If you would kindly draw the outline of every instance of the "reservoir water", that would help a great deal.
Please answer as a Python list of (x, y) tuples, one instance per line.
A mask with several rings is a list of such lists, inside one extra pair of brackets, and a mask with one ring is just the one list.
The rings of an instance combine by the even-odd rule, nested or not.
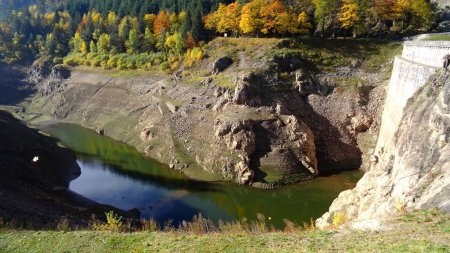
[(111, 205), (124, 210), (139, 209), (142, 218), (153, 218), (162, 223), (170, 219), (176, 224), (183, 220), (189, 220), (198, 213), (215, 221), (221, 220), (228, 221), (245, 218), (255, 221), (257, 213), (263, 214), (267, 219), (271, 217), (268, 223), (277, 227), (283, 227), (283, 218), (301, 224), (320, 217), (329, 207), (334, 198), (342, 191), (353, 187), (362, 175), (360, 171), (346, 172), (326, 177), (320, 177), (311, 181), (303, 182), (273, 190), (258, 189), (226, 182), (205, 182), (192, 180), (178, 172), (171, 170), (168, 166), (147, 158), (130, 146), (107, 137), (98, 135), (94, 131), (70, 124), (54, 124), (40, 127), (43, 131), (60, 140), (63, 145), (76, 153), (78, 163), (81, 169), (81, 175), (70, 183), (70, 189), (75, 192), (99, 203)]

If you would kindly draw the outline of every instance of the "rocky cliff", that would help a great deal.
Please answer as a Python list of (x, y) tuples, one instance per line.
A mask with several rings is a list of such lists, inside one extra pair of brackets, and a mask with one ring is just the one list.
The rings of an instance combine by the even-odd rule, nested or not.
[[(450, 48), (450, 44), (438, 42), (434, 43), (407, 42), (402, 56), (396, 58), (382, 119), (382, 124), (376, 150), (372, 160), (373, 164), (370, 169), (358, 183), (355, 189), (341, 193), (331, 206), (329, 211), (315, 223), (320, 227), (330, 226), (338, 220), (351, 221), (385, 217), (389, 215), (407, 210), (423, 208), (438, 208), (450, 213), (450, 149), (448, 144), (450, 133), (449, 97), (450, 93), (450, 73), (436, 68), (441, 65), (442, 57)], [(415, 51), (411, 50), (410, 46), (423, 48)], [(436, 49), (435, 54), (429, 53)]]

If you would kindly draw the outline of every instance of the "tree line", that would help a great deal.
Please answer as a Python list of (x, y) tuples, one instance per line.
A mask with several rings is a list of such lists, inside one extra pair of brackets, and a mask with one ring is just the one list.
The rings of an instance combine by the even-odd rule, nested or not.
[(293, 1), (271, 0), (252, 0), (246, 3), (234, 2), (227, 5), (220, 3), (217, 10), (204, 17), (205, 27), (217, 33), (225, 33), (236, 36), (241, 35), (250, 35), (254, 36), (265, 35), (308, 34), (313, 35), (314, 33), (323, 36), (332, 36), (353, 34), (353, 36), (364, 35), (372, 36), (382, 34), (404, 34), (429, 29), (433, 22), (433, 15), (432, 6), (428, 0), (311, 0)]
[(144, 0), (20, 0), (16, 2), (9, 0), (0, 0), (0, 6), (26, 7), (12, 11), (5, 22), (0, 22), (0, 61), (11, 62), (40, 58), (58, 63), (62, 62), (72, 65), (89, 65), (123, 69), (144, 68), (176, 69), (182, 65), (190, 66), (203, 57), (202, 42), (227, 32), (230, 36), (272, 36), (305, 35), (329, 37), (340, 35), (373, 36), (392, 34), (404, 34), (428, 29), (433, 23), (433, 15), (432, 6), (428, 0), (252, 0)]

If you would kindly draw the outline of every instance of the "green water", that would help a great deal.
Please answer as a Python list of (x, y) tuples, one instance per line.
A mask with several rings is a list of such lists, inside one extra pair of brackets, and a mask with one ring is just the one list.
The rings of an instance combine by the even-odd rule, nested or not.
[(257, 213), (261, 213), (268, 219), (269, 223), (277, 227), (283, 227), (283, 218), (299, 224), (320, 217), (328, 208), (333, 200), (342, 191), (354, 187), (362, 173), (357, 171), (343, 173), (283, 187), (275, 190), (265, 190), (223, 182), (203, 182), (192, 180), (177, 172), (170, 169), (165, 165), (144, 157), (132, 147), (107, 137), (98, 135), (93, 131), (75, 125), (65, 124), (57, 124), (39, 127), (45, 132), (60, 140), (63, 145), (73, 150), (77, 155), (77, 160), (82, 172), (80, 177), (71, 182), (70, 189), (84, 196), (100, 203), (107, 204), (126, 210), (138, 208), (143, 218), (148, 218), (152, 217), (161, 222), (171, 219), (176, 224), (182, 220), (188, 220), (199, 213), (216, 221), (221, 220), (228, 221), (245, 218), (252, 220), (256, 219)]

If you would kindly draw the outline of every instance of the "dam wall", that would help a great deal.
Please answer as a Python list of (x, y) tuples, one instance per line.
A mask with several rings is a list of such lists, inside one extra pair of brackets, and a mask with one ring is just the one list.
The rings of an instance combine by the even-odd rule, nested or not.
[(421, 87), (425, 85), (429, 77), (435, 73), (443, 64), (443, 58), (446, 54), (450, 54), (450, 41), (405, 41), (402, 55), (395, 57), (391, 78), (389, 83), (385, 105), (382, 117), (382, 122), (375, 152), (377, 156), (384, 152), (384, 148), (393, 140), (403, 115), (403, 111), (408, 99), (412, 97)]

